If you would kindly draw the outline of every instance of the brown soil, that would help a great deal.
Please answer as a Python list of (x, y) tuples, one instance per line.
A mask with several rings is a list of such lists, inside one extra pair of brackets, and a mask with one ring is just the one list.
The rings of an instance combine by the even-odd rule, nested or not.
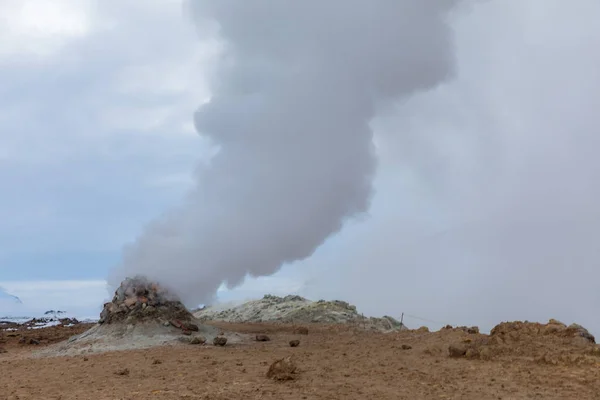
[[(203, 345), (183, 345), (69, 357), (30, 358), (31, 351), (84, 330), (83, 326), (41, 329), (35, 335), (46, 339), (38, 346), (18, 344), (18, 338), (10, 337), (5, 345), (8, 352), (0, 355), (0, 399), (318, 399), (600, 399), (600, 351), (597, 346), (572, 336), (570, 331), (549, 329), (544, 325), (507, 325), (491, 336), (467, 332), (463, 329), (446, 329), (436, 332), (409, 331), (386, 334), (362, 331), (348, 326), (308, 326), (309, 335), (294, 334), (295, 326), (287, 325), (213, 323), (225, 332), (232, 331), (248, 334), (248, 341), (217, 347), (210, 342)], [(292, 356), (296, 368), (286, 380), (269, 379), (266, 374), (272, 363)], [(448, 347), (462, 345), (469, 351), (457, 358), (450, 357)], [(255, 334), (269, 334), (269, 342), (255, 342)], [(301, 340), (301, 345), (295, 348), (289, 347), (289, 340)]]

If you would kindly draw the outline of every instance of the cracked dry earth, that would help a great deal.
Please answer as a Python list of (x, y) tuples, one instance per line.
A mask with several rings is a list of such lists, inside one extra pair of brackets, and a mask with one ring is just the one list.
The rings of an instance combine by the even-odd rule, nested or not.
[[(171, 347), (158, 347), (147, 350), (115, 352), (74, 357), (30, 358), (33, 348), (10, 342), (4, 344), (7, 352), (0, 355), (0, 399), (300, 399), (600, 399), (600, 357), (584, 363), (543, 363), (525, 355), (503, 354), (488, 360), (449, 357), (447, 351), (449, 344), (470, 340), (468, 334), (459, 330), (444, 330), (434, 333), (410, 331), (385, 334), (360, 331), (354, 327), (308, 325), (309, 335), (294, 335), (294, 326), (287, 325), (214, 323), (224, 330), (252, 334), (267, 334), (271, 340), (266, 342), (250, 341), (223, 347), (183, 344)], [(298, 367), (293, 380), (277, 381), (265, 378), (270, 364), (292, 354)], [(287, 343), (300, 339), (300, 346), (292, 348)], [(69, 332), (64, 330), (65, 339)]]

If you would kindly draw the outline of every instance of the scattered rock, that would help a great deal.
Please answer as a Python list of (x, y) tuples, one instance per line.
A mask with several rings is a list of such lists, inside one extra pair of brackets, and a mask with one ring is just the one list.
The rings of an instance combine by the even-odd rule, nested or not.
[(262, 334), (258, 334), (257, 336), (256, 334), (255, 340), (259, 342), (265, 342), (270, 341), (270, 338), (266, 335)]
[(152, 365), (157, 365), (162, 364), (162, 361), (158, 359), (154, 359), (152, 363)]
[(292, 380), (294, 379), (294, 374), (297, 368), (292, 356), (288, 356), (288, 357), (275, 361), (269, 368), (266, 374), (267, 378), (281, 381)]
[(28, 343), (31, 345), (40, 345), (40, 341), (32, 338), (30, 339), (29, 339)]
[(129, 369), (125, 368), (120, 370), (119, 370), (115, 372), (116, 375), (123, 376), (128, 376), (130, 373)]
[(193, 336), (189, 342), (189, 343), (193, 345), (203, 344), (206, 342), (206, 338), (202, 336)]
[(468, 348), (464, 343), (460, 343), (458, 344), (454, 344), (449, 346), (448, 351), (449, 349), (449, 356), (455, 358), (457, 358), (465, 356), (467, 352)]
[(186, 322), (184, 323), (182, 323), (183, 329), (185, 330), (197, 332), (199, 331), (199, 329), (198, 325), (192, 323)]
[(300, 341), (298, 340), (292, 340), (289, 342), (289, 346), (292, 347), (298, 347), (300, 343)]
[(227, 342), (227, 338), (222, 336), (216, 336), (213, 340), (213, 344), (216, 346), (225, 346)]
[(412, 346), (404, 344), (401, 347), (402, 350), (411, 350), (412, 348)]

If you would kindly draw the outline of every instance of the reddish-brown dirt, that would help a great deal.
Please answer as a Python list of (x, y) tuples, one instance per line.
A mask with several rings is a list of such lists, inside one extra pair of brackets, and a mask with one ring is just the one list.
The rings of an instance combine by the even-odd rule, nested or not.
[[(552, 336), (537, 328), (521, 338), (512, 325), (504, 330), (500, 339), (449, 328), (435, 333), (411, 331), (386, 334), (360, 331), (353, 327), (325, 326), (308, 326), (308, 335), (293, 333), (297, 327), (286, 325), (246, 324), (218, 324), (223, 330), (252, 334), (267, 333), (271, 340), (265, 343), (250, 340), (246, 343), (216, 347), (212, 345), (186, 345), (73, 357), (29, 358), (32, 349), (42, 346), (24, 346), (14, 342), (12, 337), (6, 345), (8, 352), (0, 355), (0, 399), (317, 399), (600, 399), (600, 357), (596, 346), (561, 336)], [(276, 380), (265, 377), (271, 363), (291, 356), (297, 368), (292, 380)], [(482, 349), (486, 346), (485, 357), (449, 357), (447, 348), (451, 345)], [(67, 338), (74, 330), (48, 328), (48, 342)], [(293, 348), (289, 346), (289, 340), (300, 339), (300, 346)]]

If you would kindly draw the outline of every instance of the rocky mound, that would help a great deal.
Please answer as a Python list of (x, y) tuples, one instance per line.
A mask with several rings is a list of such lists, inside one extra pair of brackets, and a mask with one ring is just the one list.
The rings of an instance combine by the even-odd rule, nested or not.
[(595, 344), (595, 338), (582, 326), (574, 324), (568, 326), (556, 320), (551, 320), (546, 324), (516, 321), (500, 323), (491, 330), (490, 335), (477, 335), (464, 338), (461, 342), (454, 343), (449, 348), (449, 356), (456, 357), (479, 358), (484, 360), (520, 357), (548, 364), (583, 363), (596, 364), (600, 362), (600, 347)]
[[(97, 325), (80, 335), (72, 337), (68, 342), (40, 353), (40, 355), (71, 355), (75, 354), (118, 350), (147, 348), (158, 345), (198, 342), (204, 342), (218, 336), (219, 330), (213, 327), (202, 325), (174, 295), (156, 283), (149, 281), (143, 277), (138, 276), (124, 280), (116, 291), (111, 302), (105, 303)], [(233, 334), (229, 338), (229, 342), (235, 342), (238, 337)]]
[(174, 323), (174, 325), (189, 323), (193, 320), (193, 316), (177, 298), (156, 283), (148, 281), (145, 277), (126, 278), (117, 290), (111, 302), (105, 303), (98, 322), (101, 324), (126, 323), (160, 322), (165, 323), (171, 321), (179, 321), (179, 323)]
[(354, 324), (358, 327), (362, 328), (381, 331), (397, 331), (406, 329), (401, 323), (392, 317), (386, 316), (381, 318), (365, 317), (357, 312), (356, 307), (346, 302), (337, 300), (331, 301), (320, 300), (315, 302), (299, 296), (293, 295), (282, 297), (267, 294), (262, 299), (250, 301), (234, 307), (223, 309), (216, 307), (208, 307), (194, 313), (195, 318), (205, 321), (209, 320), (231, 322), (269, 322), (306, 323)]

